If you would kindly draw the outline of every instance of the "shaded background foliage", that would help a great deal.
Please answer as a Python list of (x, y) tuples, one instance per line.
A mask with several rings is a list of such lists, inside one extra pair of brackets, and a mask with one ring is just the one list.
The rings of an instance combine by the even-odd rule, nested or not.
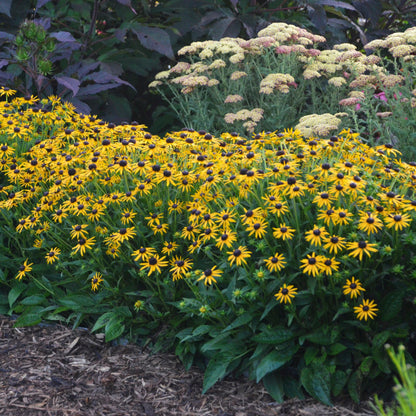
[[(275, 21), (283, 21), (304, 27), (313, 32), (323, 34), (327, 39), (326, 48), (341, 42), (349, 42), (360, 46), (375, 38), (379, 38), (398, 30), (403, 30), (416, 24), (416, 6), (412, 0), (358, 0), (354, 1), (314, 0), (304, 1), (270, 0), (83, 0), (1, 0), (0, 6), (0, 82), (25, 94), (34, 94), (40, 97), (56, 94), (72, 102), (81, 112), (97, 114), (101, 118), (114, 122), (137, 120), (149, 126), (149, 130), (156, 134), (181, 128), (176, 116), (160, 96), (150, 93), (147, 87), (157, 72), (174, 64), (176, 51), (193, 41), (229, 37), (252, 38), (260, 30)], [(32, 35), (32, 39), (22, 36), (22, 25), (26, 19), (32, 20), (46, 31), (46, 40), (38, 41), (43, 35)], [(47, 52), (42, 45), (52, 37), (55, 47)], [(29, 56), (22, 56), (25, 46)]]

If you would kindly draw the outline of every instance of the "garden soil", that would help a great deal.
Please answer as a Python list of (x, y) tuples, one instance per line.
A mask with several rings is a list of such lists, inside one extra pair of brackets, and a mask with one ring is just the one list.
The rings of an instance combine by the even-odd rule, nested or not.
[(357, 407), (348, 400), (337, 403), (332, 407), (322, 405), (311, 399), (302, 400), (289, 400), (281, 404), (274, 402), (261, 385), (245, 379), (228, 378), (218, 383), (205, 395), (201, 394), (203, 378), (202, 372), (196, 368), (186, 371), (178, 359), (172, 354), (162, 353), (153, 354), (137, 345), (113, 345), (104, 342), (102, 334), (96, 335), (82, 329), (75, 330), (59, 325), (48, 326), (42, 325), (26, 328), (13, 328), (13, 319), (0, 315), (0, 415), (21, 416), (99, 416), (156, 416), (296, 416), (375, 416), (366, 402)]

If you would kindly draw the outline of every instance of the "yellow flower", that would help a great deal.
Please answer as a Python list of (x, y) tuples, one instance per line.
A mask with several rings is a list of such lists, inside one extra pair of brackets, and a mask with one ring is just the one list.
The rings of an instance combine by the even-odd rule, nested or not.
[(91, 290), (94, 291), (98, 290), (99, 287), (101, 282), (103, 282), (102, 274), (98, 272), (97, 271), (91, 279)]
[(281, 287), (278, 293), (274, 295), (278, 301), (286, 303), (290, 303), (292, 302), (292, 298), (294, 298), (297, 293), (297, 288), (296, 288), (292, 285), (287, 286), (286, 284), (283, 284), (283, 287)]
[(18, 281), (22, 280), (22, 278), (26, 276), (26, 274), (30, 272), (32, 269), (32, 267), (33, 263), (28, 263), (28, 259), (26, 259), (23, 264), (23, 265), (19, 267), (19, 271), (16, 276), (15, 279), (20, 280)]
[(284, 240), (288, 239), (289, 240), (292, 238), (295, 231), (296, 230), (292, 228), (285, 225), (287, 224), (283, 223), (277, 228), (273, 228), (274, 231), (273, 234), (274, 237), (279, 239), (280, 238)]
[(334, 235), (326, 237), (323, 241), (324, 243), (324, 248), (329, 250), (330, 253), (338, 254), (338, 251), (342, 251), (345, 247), (345, 238)]
[(397, 230), (401, 230), (409, 226), (411, 222), (411, 217), (407, 214), (402, 214), (396, 213), (398, 214), (391, 214), (384, 219), (387, 227), (390, 228), (394, 228), (397, 232)]
[(253, 235), (254, 234), (255, 239), (261, 238), (265, 236), (267, 232), (267, 223), (264, 219), (260, 219), (255, 222), (254, 222), (247, 226), (247, 231), (249, 231), (249, 236)]
[(229, 254), (228, 260), (231, 266), (232, 264), (233, 266), (234, 260), (237, 266), (241, 266), (243, 264), (247, 264), (247, 260), (246, 259), (250, 258), (251, 252), (247, 250), (247, 248), (243, 246), (239, 246), (238, 248), (232, 251), (227, 252), (227, 254)]
[(156, 254), (149, 257), (143, 262), (140, 265), (142, 266), (140, 270), (148, 269), (148, 276), (156, 271), (161, 274), (161, 268), (167, 266), (169, 262), (165, 260), (165, 256), (161, 257), (157, 254)]
[(362, 303), (358, 306), (354, 307), (354, 311), (357, 315), (357, 319), (361, 320), (363, 319), (367, 321), (368, 318), (373, 319), (376, 315), (375, 311), (378, 311), (378, 308), (376, 308), (377, 304), (376, 305), (372, 299), (371, 303), (369, 300), (364, 299)]
[(306, 232), (305, 235), (305, 240), (310, 243), (316, 246), (321, 246), (322, 240), (326, 238), (328, 236), (328, 232), (326, 231), (325, 227), (319, 227), (316, 225), (314, 225), (313, 229)]
[(300, 268), (303, 269), (303, 273), (310, 275), (316, 276), (321, 272), (322, 268), (322, 256), (316, 256), (314, 252), (310, 255), (307, 255), (307, 258), (301, 260), (301, 264)]
[(365, 291), (365, 290), (362, 286), (359, 280), (354, 277), (352, 277), (351, 282), (348, 278), (346, 282), (346, 283), (343, 287), (344, 291), (343, 292), (344, 296), (349, 294), (351, 298), (355, 298), (361, 295), (361, 292)]
[(45, 257), (47, 262), (47, 264), (51, 264), (58, 260), (61, 253), (61, 251), (59, 248), (55, 247), (50, 250)]
[(283, 268), (284, 268), (286, 263), (283, 255), (275, 252), (274, 256), (272, 256), (265, 260), (266, 265), (267, 269), (271, 272), (275, 271), (279, 271)]
[(73, 248), (73, 253), (75, 254), (79, 251), (82, 257), (88, 248), (89, 250), (95, 243), (95, 237), (92, 237), (88, 239), (82, 237), (78, 240), (78, 244), (74, 247)]
[(376, 244), (372, 244), (367, 242), (368, 241), (361, 240), (363, 241), (348, 243), (347, 248), (347, 249), (351, 251), (351, 252), (347, 254), (352, 257), (358, 257), (361, 262), (363, 258), (364, 253), (365, 254), (369, 257), (371, 257), (371, 252), (377, 252)]
[(206, 285), (210, 285), (217, 282), (215, 278), (218, 278), (224, 272), (221, 270), (216, 268), (216, 266), (211, 267), (213, 268), (207, 269), (202, 273), (202, 275), (196, 280), (199, 281), (204, 280), (204, 284)]

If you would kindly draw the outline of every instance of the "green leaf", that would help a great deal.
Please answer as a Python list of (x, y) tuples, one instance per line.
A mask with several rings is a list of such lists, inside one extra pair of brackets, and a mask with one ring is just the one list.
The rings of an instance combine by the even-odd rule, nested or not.
[(193, 330), (192, 335), (197, 336), (203, 335), (209, 332), (212, 328), (212, 326), (208, 325), (201, 325), (199, 326)]
[(111, 319), (107, 324), (105, 327), (105, 341), (108, 342), (115, 339), (119, 338), (124, 332), (125, 328), (125, 324), (122, 324), (122, 320), (118, 317), (117, 318), (119, 319)]
[(300, 381), (296, 378), (289, 377), (285, 375), (284, 380), (284, 392), (287, 397), (292, 398), (299, 398), (300, 400), (304, 399), (304, 395), (301, 388)]
[(264, 386), (272, 398), (278, 403), (282, 403), (284, 400), (284, 386), (282, 378), (279, 374), (271, 373), (265, 376), (262, 380)]
[(348, 381), (348, 391), (351, 397), (354, 402), (358, 403), (360, 402), (360, 398), (362, 379), (362, 375), (360, 370), (358, 368), (351, 376)]
[(267, 374), (281, 367), (290, 360), (297, 351), (299, 347), (294, 347), (294, 348), (281, 351), (277, 351), (275, 350), (271, 352), (261, 360), (256, 369), (256, 381), (257, 383)]
[(24, 298), (21, 302), (22, 305), (39, 305), (43, 303), (46, 299), (44, 296), (38, 295), (33, 295), (26, 298)]
[(329, 355), (337, 355), (346, 350), (347, 348), (346, 346), (340, 343), (336, 343), (331, 345), (330, 345), (327, 350)]
[(33, 326), (39, 324), (42, 320), (42, 315), (38, 312), (29, 312), (19, 316), (14, 325), (16, 327), (22, 327)]
[(262, 333), (255, 335), (252, 339), (254, 342), (262, 344), (279, 344), (287, 341), (293, 338), (295, 335), (291, 330), (283, 327), (274, 327), (276, 328), (266, 329)]
[(319, 350), (318, 348), (314, 346), (311, 346), (306, 348), (304, 355), (305, 362), (307, 366), (313, 361), (317, 354), (318, 354)]
[(311, 342), (315, 344), (322, 345), (328, 345), (332, 343), (332, 339), (333, 337), (329, 330), (330, 329), (326, 326), (319, 328), (313, 332), (309, 334), (305, 335), (305, 338)]
[(301, 373), (301, 380), (302, 384), (305, 389), (310, 395), (328, 406), (332, 406), (330, 398), (330, 382), (331, 376), (329, 370), (323, 365), (308, 367), (304, 368)]
[(206, 393), (217, 381), (223, 378), (226, 374), (228, 365), (233, 361), (234, 357), (232, 353), (228, 351), (222, 351), (217, 354), (209, 361), (208, 365), (204, 374), (203, 389), (202, 394)]
[(10, 307), (11, 308), (17, 299), (20, 295), (25, 289), (26, 287), (24, 283), (20, 282), (17, 282), (10, 291), (8, 295), (9, 308)]
[(390, 331), (384, 331), (374, 336), (372, 343), (372, 351), (383, 350), (384, 352), (384, 346), (387, 341), (390, 337), (391, 335)]
[(114, 315), (115, 314), (111, 311), (109, 312), (107, 312), (100, 316), (96, 321), (91, 331), (92, 333), (106, 326), (108, 322), (109, 322)]
[(384, 322), (392, 319), (396, 317), (400, 312), (402, 308), (403, 298), (406, 293), (402, 290), (396, 290), (389, 293), (384, 297), (380, 303), (380, 305), (383, 305), (380, 312), (380, 319)]
[(361, 372), (364, 376), (367, 376), (369, 373), (370, 372), (373, 361), (373, 357), (369, 356), (367, 356), (361, 363), (359, 368)]
[(246, 324), (252, 320), (252, 315), (248, 312), (246, 312), (238, 317), (228, 326), (221, 332), (224, 332), (229, 331), (236, 328)]
[(74, 295), (69, 295), (62, 299), (59, 299), (58, 302), (63, 305), (71, 309), (72, 310), (77, 311), (81, 309), (90, 308), (94, 307), (96, 305), (96, 301), (90, 296), (84, 295), (80, 295), (72, 294)]
[(337, 370), (332, 374), (331, 379), (331, 389), (333, 396), (337, 396), (341, 393), (344, 388), (347, 381), (347, 374), (343, 371)]

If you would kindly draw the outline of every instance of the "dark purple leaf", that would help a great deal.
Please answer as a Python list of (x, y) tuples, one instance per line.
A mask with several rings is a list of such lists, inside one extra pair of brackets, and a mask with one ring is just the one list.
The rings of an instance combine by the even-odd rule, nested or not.
[(212, 25), (209, 32), (213, 40), (218, 40), (226, 36), (230, 36), (229, 32), (233, 30), (233, 26), (235, 29), (235, 21), (239, 20), (234, 17), (226, 17), (221, 19)]
[(11, 9), (12, 0), (0, 0), (0, 14), (5, 14), (10, 17), (11, 17), (10, 9)]
[(38, 19), (34, 19), (34, 23), (38, 24), (36, 25), (41, 25), (47, 32), (51, 26), (51, 19), (49, 18), (42, 18)]
[(78, 93), (78, 97), (88, 96), (90, 95), (94, 95), (100, 92), (114, 88), (119, 87), (119, 84), (111, 83), (107, 83), (109, 84), (92, 84), (85, 87), (80, 88)]
[(236, 5), (238, 4), (239, 0), (230, 0), (231, 3), (236, 11), (237, 11), (237, 9)]
[(61, 42), (76, 42), (76, 40), (72, 35), (70, 32), (62, 31), (58, 32), (54, 32), (50, 33), (50, 36), (55, 38), (56, 39)]
[(139, 24), (135, 24), (132, 30), (139, 40), (142, 45), (146, 48), (157, 52), (161, 54), (166, 56), (171, 59), (174, 59), (174, 55), (171, 44), (171, 41), (166, 31), (162, 29), (146, 26)]
[(4, 67), (4, 66), (8, 65), (9, 61), (5, 59), (1, 59), (0, 62), (0, 68)]
[(77, 111), (80, 113), (86, 114), (90, 114), (91, 112), (91, 108), (84, 102), (76, 98), (69, 98), (68, 102), (69, 101), (75, 106)]
[(10, 41), (14, 39), (15, 37), (15, 36), (9, 33), (0, 31), (0, 40), (10, 40)]
[(366, 19), (370, 21), (371, 26), (375, 28), (383, 12), (383, 8), (380, 1), (376, 0), (362, 0), (360, 1), (353, 1), (352, 3), (356, 8), (361, 15)]
[(55, 77), (55, 78), (58, 83), (59, 84), (72, 91), (74, 97), (75, 96), (76, 96), (79, 90), (80, 85), (80, 81), (77, 79), (72, 78), (63, 76), (65, 77)]
[(37, 0), (36, 9), (38, 9), (42, 7), (46, 4), (52, 0)]
[(121, 4), (125, 6), (132, 7), (131, 2), (131, 0), (117, 0), (118, 3)]
[(100, 64), (99, 62), (83, 61), (78, 72), (79, 79), (83, 80), (87, 75), (88, 74), (96, 69), (97, 69)]
[(207, 14), (203, 16), (198, 25), (199, 26), (205, 26), (211, 23), (215, 20), (216, 20), (220, 19), (224, 17), (224, 14), (219, 11), (210, 11), (212, 12), (208, 12)]
[(121, 85), (127, 85), (134, 89), (134, 88), (131, 84), (108, 72), (102, 71), (98, 71), (100, 72), (95, 72), (85, 77), (85, 80), (91, 80), (97, 83), (101, 84), (113, 82), (111, 83), (117, 83)]
[(115, 38), (121, 42), (125, 42), (125, 38), (127, 30), (128, 29), (116, 29), (114, 33)]
[(329, 0), (319, 0), (319, 3), (320, 5), (336, 7), (357, 11), (357, 10), (354, 6), (343, 1)]

